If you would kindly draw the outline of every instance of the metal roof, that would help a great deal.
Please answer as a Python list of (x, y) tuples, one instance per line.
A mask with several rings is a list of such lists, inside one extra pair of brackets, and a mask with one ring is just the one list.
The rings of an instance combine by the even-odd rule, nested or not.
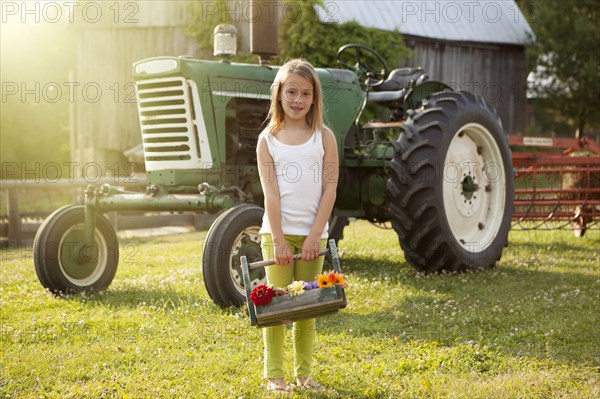
[(453, 41), (526, 45), (535, 40), (534, 33), (514, 0), (460, 0), (456, 1), (446, 0), (338, 0), (332, 1), (324, 0), (324, 8), (314, 6), (321, 22), (332, 22), (343, 23), (355, 20), (361, 25), (389, 31), (398, 30), (401, 34)]

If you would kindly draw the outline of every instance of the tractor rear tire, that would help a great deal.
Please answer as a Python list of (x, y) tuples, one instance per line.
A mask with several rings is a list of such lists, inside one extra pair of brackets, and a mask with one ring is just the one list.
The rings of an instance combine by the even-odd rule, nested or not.
[(493, 108), (481, 97), (467, 92), (444, 92), (434, 94), (424, 101), (422, 107), (410, 112), (406, 123), (402, 125), (399, 139), (394, 143), (395, 151), (387, 184), (393, 228), (397, 233), (406, 260), (419, 272), (454, 272), (493, 267), (507, 244), (513, 210), (514, 186), (511, 152), (499, 118)]
[[(108, 220), (100, 214), (96, 214), (96, 226), (94, 243), (86, 248), (82, 247), (84, 232), (84, 206), (66, 206), (57, 210), (46, 218), (38, 230), (33, 243), (35, 271), (42, 286), (54, 293), (73, 293), (104, 290), (110, 285), (116, 273), (119, 257), (118, 241), (113, 228)], [(81, 251), (88, 257), (84, 260), (80, 259)]]
[[(264, 210), (258, 206), (247, 204), (242, 204), (226, 210), (213, 222), (207, 234), (203, 249), (203, 255), (202, 259), (204, 283), (208, 293), (212, 300), (221, 307), (234, 306), (239, 306), (245, 303), (245, 289), (243, 281), (240, 258), (244, 254), (247, 258), (249, 263), (262, 260), (259, 231), (262, 221)], [(253, 271), (250, 275), (251, 285), (255, 286), (266, 283), (266, 279), (264, 269)]]

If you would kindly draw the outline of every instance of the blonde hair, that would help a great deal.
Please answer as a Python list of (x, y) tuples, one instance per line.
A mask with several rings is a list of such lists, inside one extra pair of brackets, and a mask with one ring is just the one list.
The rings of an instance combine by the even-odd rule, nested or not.
[(313, 87), (313, 103), (309, 111), (306, 116), (306, 121), (310, 125), (313, 132), (324, 128), (323, 119), (323, 99), (321, 85), (316, 71), (312, 65), (306, 60), (297, 58), (298, 59), (292, 59), (284, 63), (277, 72), (275, 79), (271, 87), (271, 101), (268, 116), (269, 122), (266, 129), (272, 134), (276, 133), (281, 129), (284, 122), (285, 113), (281, 104), (281, 95), (282, 89), (288, 78), (291, 74), (295, 73), (309, 81)]

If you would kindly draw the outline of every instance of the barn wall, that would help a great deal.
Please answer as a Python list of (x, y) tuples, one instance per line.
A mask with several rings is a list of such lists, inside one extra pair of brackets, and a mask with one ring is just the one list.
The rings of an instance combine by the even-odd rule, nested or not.
[(524, 48), (519, 46), (500, 46), (466, 43), (435, 42), (427, 40), (420, 40), (408, 37), (406, 40), (414, 55), (414, 65), (423, 67), (428, 73), (431, 79), (445, 82), (456, 89), (467, 90), (483, 96), (495, 107), (503, 123), (504, 129), (510, 133), (522, 132), (524, 128), (526, 96), (525, 91), (527, 71), (525, 65)]
[(140, 1), (127, 3), (129, 8), (122, 7), (117, 19), (114, 6), (122, 3), (106, 2), (96, 3), (105, 6), (102, 12), (105, 18), (99, 19), (97, 23), (84, 23), (76, 27), (77, 43), (77, 60), (74, 69), (75, 90), (79, 93), (74, 104), (74, 124), (77, 152), (71, 156), (75, 162), (97, 162), (103, 169), (104, 174), (111, 174), (115, 162), (124, 163), (123, 151), (142, 142), (141, 138), (132, 75), (132, 62), (156, 56), (173, 55), (195, 55), (197, 50), (195, 43), (184, 33), (187, 22), (187, 3), (183, 1)]

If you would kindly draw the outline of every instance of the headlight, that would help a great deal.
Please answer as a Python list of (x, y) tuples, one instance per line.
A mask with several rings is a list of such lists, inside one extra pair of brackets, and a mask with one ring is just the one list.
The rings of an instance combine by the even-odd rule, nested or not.
[(144, 74), (142, 73), (151, 74), (166, 73), (177, 69), (178, 65), (177, 60), (171, 59), (160, 59), (156, 60), (152, 60), (138, 64), (135, 68), (135, 73), (138, 74)]

